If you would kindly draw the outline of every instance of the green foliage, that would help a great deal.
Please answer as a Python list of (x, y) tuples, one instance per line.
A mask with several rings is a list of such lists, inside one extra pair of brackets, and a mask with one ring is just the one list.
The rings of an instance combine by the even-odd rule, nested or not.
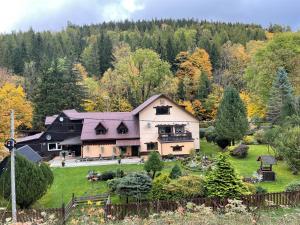
[(48, 164), (47, 164), (43, 162), (43, 163), (40, 164), (40, 168), (42, 171), (44, 177), (47, 182), (48, 187), (49, 187), (53, 184), (54, 178), (54, 177), (53, 173)]
[(114, 193), (117, 189), (117, 187), (121, 180), (121, 178), (117, 178), (109, 180), (108, 179), (107, 184), (109, 192)]
[(285, 190), (288, 192), (299, 191), (300, 191), (300, 181), (295, 181), (297, 182), (293, 182), (287, 185)]
[(267, 189), (260, 186), (257, 186), (256, 188), (256, 192), (254, 193), (259, 194), (264, 194), (268, 193), (268, 190)]
[(160, 174), (162, 175), (158, 176), (153, 180), (151, 194), (151, 198), (157, 200), (167, 200), (169, 199), (169, 195), (165, 188), (171, 181), (171, 179), (168, 174)]
[[(16, 154), (15, 175), (16, 173), (16, 201), (18, 205), (22, 208), (27, 208), (33, 204), (45, 194), (49, 185), (50, 179), (45, 177), (42, 169), (37, 165), (29, 161), (25, 158)], [(6, 167), (7, 168), (2, 174), (0, 178), (0, 193), (3, 193), (3, 197), (9, 201), (11, 195), (10, 176), (10, 160), (9, 160)]]
[(219, 107), (217, 115), (216, 124), (216, 131), (218, 136), (232, 140), (238, 140), (242, 138), (245, 134), (248, 129), (248, 124), (246, 108), (239, 95), (235, 88), (229, 87), (225, 89), (224, 95)]
[(244, 137), (242, 142), (244, 143), (242, 144), (249, 145), (255, 144), (255, 139), (253, 135), (248, 135)]
[(206, 181), (205, 189), (206, 187), (207, 196), (211, 197), (232, 198), (237, 198), (241, 196), (245, 190), (245, 188), (241, 180), (236, 174), (234, 169), (224, 154), (220, 154), (217, 158), (215, 168), (207, 174)]
[(104, 181), (111, 180), (115, 178), (116, 176), (116, 172), (112, 171), (106, 171), (102, 173), (101, 174), (99, 178), (99, 180)]
[(144, 170), (148, 172), (148, 173), (152, 172), (152, 178), (154, 179), (156, 172), (160, 171), (162, 170), (164, 166), (163, 162), (160, 157), (159, 153), (158, 153), (154, 151), (152, 152), (151, 152), (148, 159), (145, 163), (144, 166)]
[(197, 97), (198, 98), (202, 101), (207, 98), (210, 93), (212, 88), (211, 86), (211, 82), (208, 78), (207, 74), (203, 72), (204, 73), (201, 73), (200, 79), (199, 84), (200, 82), (198, 90)]
[(288, 79), (288, 75), (284, 68), (280, 67), (277, 72), (277, 75), (273, 83), (272, 87), (270, 91), (270, 97), (267, 109), (267, 118), (270, 122), (275, 123), (276, 123), (288, 116), (291, 116), (296, 113), (296, 111), (294, 99), (292, 93), (293, 91), (290, 83)]
[(171, 179), (176, 179), (182, 176), (182, 173), (179, 165), (177, 163), (172, 169), (169, 176)]
[(152, 181), (150, 177), (146, 174), (144, 173), (131, 173), (124, 177), (119, 179), (115, 192), (119, 195), (127, 198), (128, 201), (128, 197), (132, 197), (138, 199), (140, 199), (150, 192), (150, 191), (152, 187)]

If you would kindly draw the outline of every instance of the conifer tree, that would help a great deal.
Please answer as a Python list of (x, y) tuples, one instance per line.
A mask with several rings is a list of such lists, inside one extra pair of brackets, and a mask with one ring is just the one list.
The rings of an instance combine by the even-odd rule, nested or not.
[(207, 192), (207, 196), (211, 197), (230, 198), (237, 198), (242, 195), (245, 190), (246, 192), (246, 189), (243, 184), (241, 179), (239, 179), (234, 169), (224, 154), (220, 154), (217, 158), (215, 168), (207, 174), (205, 187)]
[(159, 153), (155, 152), (151, 152), (148, 159), (145, 163), (144, 166), (144, 170), (148, 172), (148, 173), (152, 172), (152, 179), (154, 179), (156, 172), (160, 171), (162, 170), (164, 165), (163, 164), (162, 159), (161, 161)]
[(270, 97), (267, 109), (267, 120), (273, 123), (279, 122), (280, 119), (284, 119), (286, 116), (290, 116), (296, 113), (295, 104), (295, 100), (293, 96), (293, 90), (291, 85), (288, 79), (288, 75), (286, 71), (283, 67), (280, 67), (277, 72), (277, 74), (276, 78), (273, 83), (272, 87), (270, 91)]
[(179, 165), (177, 163), (172, 169), (169, 176), (171, 179), (176, 179), (182, 176), (182, 173)]
[(100, 37), (97, 41), (98, 51), (98, 62), (100, 75), (102, 75), (106, 70), (112, 66), (113, 54), (112, 55), (113, 48), (111, 40), (108, 35), (104, 34), (104, 32), (102, 32)]
[(227, 87), (224, 92), (223, 98), (222, 99), (217, 113), (216, 126), (216, 131), (219, 137), (224, 138), (231, 140), (234, 146), (235, 140), (241, 139), (245, 134), (248, 129), (247, 112), (245, 106), (238, 93), (236, 89), (232, 87)]
[(197, 96), (200, 100), (203, 100), (207, 98), (211, 91), (211, 83), (206, 73), (202, 72), (200, 78), (199, 86)]

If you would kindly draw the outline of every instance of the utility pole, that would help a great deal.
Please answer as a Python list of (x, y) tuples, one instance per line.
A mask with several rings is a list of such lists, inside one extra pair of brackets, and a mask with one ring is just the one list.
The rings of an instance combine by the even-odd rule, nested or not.
[[(11, 194), (12, 212), (12, 221), (14, 225), (17, 221), (16, 210), (16, 199), (15, 180), (15, 150), (14, 143), (13, 144), (11, 152)], [(10, 119), (10, 136), (11, 140), (14, 140), (14, 110), (11, 110)]]

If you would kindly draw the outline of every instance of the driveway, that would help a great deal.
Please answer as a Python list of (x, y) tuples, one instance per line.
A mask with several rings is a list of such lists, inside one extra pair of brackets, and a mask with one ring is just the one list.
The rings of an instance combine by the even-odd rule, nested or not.
[[(90, 166), (94, 166), (109, 165), (118, 164), (118, 160), (106, 160), (88, 161), (79, 161), (79, 158), (66, 158), (65, 163), (65, 167), (75, 167)], [(133, 158), (126, 158), (121, 160), (121, 164), (136, 164), (140, 163), (141, 158), (135, 157)], [(55, 157), (55, 158), (49, 161), (50, 165), (50, 167), (62, 167), (62, 158), (60, 157)]]

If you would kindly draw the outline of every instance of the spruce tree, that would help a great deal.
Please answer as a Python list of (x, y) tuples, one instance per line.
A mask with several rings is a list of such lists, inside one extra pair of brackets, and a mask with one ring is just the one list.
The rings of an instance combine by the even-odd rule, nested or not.
[(35, 115), (33, 123), (35, 128), (39, 128), (43, 127), (43, 122), (46, 116), (55, 114), (59, 113), (63, 110), (68, 109), (73, 109), (81, 110), (83, 101), (85, 98), (85, 89), (81, 82), (82, 78), (77, 71), (72, 68), (73, 66), (66, 58), (60, 58), (55, 60), (50, 67), (42, 72), (41, 79), (37, 88), (37, 92), (36, 96), (33, 100), (34, 106), (34, 115)]
[(177, 163), (172, 169), (169, 176), (171, 179), (176, 179), (182, 176), (182, 173), (179, 165)]
[(283, 67), (280, 67), (277, 72), (277, 74), (270, 91), (270, 97), (269, 102), (267, 108), (267, 120), (273, 123), (276, 123), (288, 116), (290, 116), (296, 113), (295, 100), (293, 94), (293, 90), (291, 85), (288, 79), (288, 75), (286, 71)]
[(145, 163), (144, 166), (144, 170), (148, 172), (148, 173), (152, 172), (152, 179), (154, 179), (156, 172), (160, 171), (162, 170), (164, 165), (163, 164), (162, 160), (160, 158), (160, 154), (154, 151), (152, 152), (151, 152), (148, 159)]
[(245, 190), (246, 192), (246, 189), (242, 182), (242, 180), (238, 178), (237, 174), (236, 174), (234, 169), (224, 154), (220, 154), (217, 158), (216, 161), (215, 168), (207, 174), (205, 187), (207, 192), (207, 196), (209, 197), (232, 198), (237, 198), (242, 195)]
[(203, 100), (207, 98), (211, 91), (211, 83), (206, 73), (202, 72), (200, 78), (199, 86), (198, 89), (197, 98), (201, 100)]
[(111, 40), (108, 35), (104, 34), (104, 32), (102, 32), (100, 38), (99, 37), (97, 41), (98, 53), (98, 62), (100, 75), (102, 75), (106, 70), (112, 66), (113, 54), (112, 55), (113, 48)]
[(222, 99), (217, 113), (216, 126), (216, 131), (219, 137), (228, 139), (232, 141), (234, 146), (235, 140), (240, 140), (244, 136), (248, 129), (248, 124), (246, 108), (243, 102), (240, 97), (238, 92), (235, 88), (231, 87), (227, 87), (224, 92), (223, 98)]

